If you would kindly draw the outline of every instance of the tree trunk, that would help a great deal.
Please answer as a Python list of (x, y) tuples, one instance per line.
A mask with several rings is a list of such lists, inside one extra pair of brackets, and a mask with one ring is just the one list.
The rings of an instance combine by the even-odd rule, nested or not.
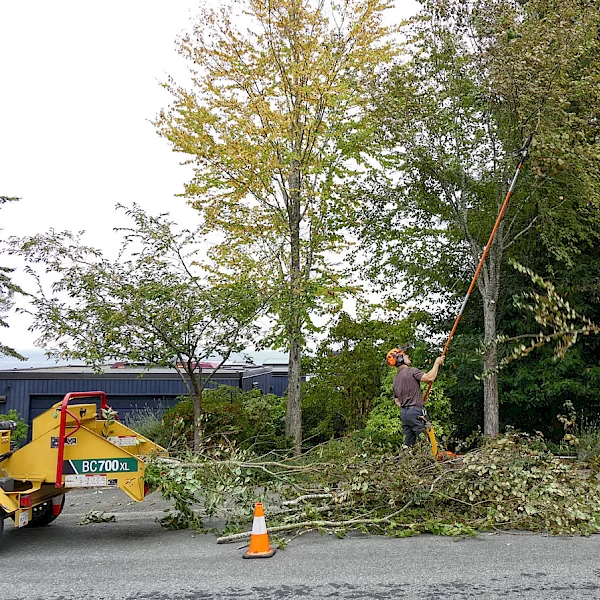
[(286, 435), (294, 438), (294, 449), (296, 454), (301, 454), (302, 436), (302, 418), (301, 395), (301, 346), (300, 341), (296, 339), (291, 341), (291, 345), (289, 355), (288, 388), (288, 392), (286, 419)]
[(289, 181), (288, 215), (290, 231), (290, 242), (289, 313), (286, 317), (288, 321), (289, 357), (288, 380), (288, 396), (286, 416), (286, 435), (294, 438), (294, 447), (296, 454), (301, 454), (302, 434), (301, 393), (301, 367), (302, 335), (302, 318), (303, 290), (300, 260), (300, 224), (301, 220), (300, 207), (300, 180), (301, 176), (299, 168), (295, 167), (290, 174)]
[(483, 355), (484, 371), (484, 434), (494, 437), (499, 434), (499, 405), (498, 382), (498, 361), (497, 346), (495, 340), (497, 334), (496, 319), (496, 303), (495, 299), (490, 299), (484, 302), (484, 338), (485, 350)]
[(501, 224), (490, 248), (486, 263), (482, 271), (482, 277), (478, 282), (478, 287), (483, 299), (484, 325), (484, 351), (483, 355), (484, 371), (484, 397), (483, 401), (484, 415), (484, 434), (494, 437), (499, 434), (499, 404), (498, 381), (498, 357), (496, 340), (497, 334), (497, 304), (500, 286), (500, 272), (503, 244), (503, 228)]
[(201, 415), (201, 397), (195, 396), (192, 398), (193, 404), (194, 419), (193, 428), (193, 449), (196, 454), (200, 449), (201, 433), (200, 419)]
[(201, 444), (201, 425), (202, 403), (202, 385), (198, 382), (196, 373), (192, 372), (189, 373), (193, 392), (191, 396), (193, 407), (193, 449), (195, 453), (199, 452)]

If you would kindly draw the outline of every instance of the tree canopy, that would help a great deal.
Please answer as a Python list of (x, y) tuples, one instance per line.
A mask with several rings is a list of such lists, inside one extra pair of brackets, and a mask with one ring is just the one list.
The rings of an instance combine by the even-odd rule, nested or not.
[[(595, 0), (423, 0), (420, 12), (400, 26), (386, 27), (388, 0), (280, 0), (243, 0), (200, 10), (193, 28), (178, 40), (178, 48), (189, 64), (189, 80), (163, 82), (173, 101), (155, 119), (156, 130), (194, 169), (183, 195), (198, 212), (199, 228), (182, 231), (164, 215), (150, 217), (137, 205), (125, 210), (134, 225), (124, 231), (119, 254), (114, 258), (84, 244), (82, 234), (50, 231), (15, 243), (13, 250), (26, 257), (38, 284), (31, 310), (41, 343), (55, 354), (82, 359), (98, 368), (109, 358), (177, 368), (188, 385), (197, 425), (207, 378), (200, 362), (247, 347), (284, 349), (290, 353), (285, 432), (301, 452), (303, 399), (308, 434), (324, 436), (371, 424), (371, 431), (392, 431), (398, 408), (390, 402), (390, 371), (381, 361), (398, 334), (416, 339), (423, 364), (448, 333), (459, 306), (466, 308), (439, 383), (440, 415), (466, 435), (481, 422), (490, 436), (512, 421), (543, 429), (561, 404), (596, 406), (599, 337), (581, 335), (598, 331), (600, 292), (597, 255), (600, 232), (600, 10)], [(523, 141), (534, 138), (507, 211), (488, 249), (489, 235), (521, 158)], [(387, 312), (347, 314), (346, 299), (361, 301), (367, 292), (377, 292)], [(0, 316), (6, 313), (20, 289), (11, 281), (11, 270), (0, 266)], [(472, 298), (460, 306), (484, 248), (488, 254)], [(301, 389), (301, 369), (309, 366), (315, 377)], [(0, 353), (18, 354), (0, 344)]]
[[(210, 284), (198, 257), (197, 232), (177, 229), (165, 216), (151, 217), (136, 205), (125, 211), (134, 223), (132, 228), (124, 229), (121, 247), (116, 259), (104, 256), (99, 250), (83, 245), (80, 235), (53, 231), (13, 242), (14, 249), (30, 263), (30, 270), (36, 277), (38, 288), (32, 298), (33, 329), (40, 332), (39, 344), (56, 357), (80, 359), (99, 369), (110, 359), (142, 363), (145, 367), (162, 366), (178, 369), (194, 402), (196, 447), (199, 442), (198, 418), (201, 412), (202, 391), (218, 367), (213, 368), (211, 375), (203, 374), (202, 361), (218, 359), (220, 365), (234, 352), (247, 348), (255, 329), (254, 322), (264, 299), (252, 279), (239, 280), (234, 283)], [(40, 264), (52, 278), (51, 282), (33, 269)]]
[[(17, 293), (23, 294), (23, 290), (11, 280), (11, 273), (15, 270), (8, 267), (0, 266), (0, 327), (8, 328), (8, 324), (6, 320), (3, 316), (13, 305), (14, 294)], [(26, 359), (14, 349), (0, 342), (0, 356), (9, 356), (23, 360)], [(0, 208), (5, 203), (18, 200), (18, 198), (4, 196), (0, 196)]]
[(498, 306), (503, 293), (502, 278), (504, 260), (532, 230), (551, 253), (567, 261), (577, 251), (578, 241), (595, 239), (599, 230), (598, 146), (596, 109), (600, 87), (597, 68), (589, 66), (598, 62), (598, 8), (593, 2), (540, 0), (475, 2), (452, 0), (424, 1), (422, 11), (406, 25), (405, 61), (385, 74), (374, 94), (374, 116), (389, 147), (380, 159), (389, 180), (385, 181), (380, 170), (366, 195), (367, 199), (359, 233), (368, 257), (366, 273), (388, 290), (400, 273), (410, 293), (420, 299), (438, 291), (447, 300), (458, 298), (475, 269), (506, 193), (518, 160), (518, 152), (526, 137), (536, 131), (531, 153), (509, 213), (499, 227), (477, 285), (482, 298), (483, 321), (484, 399), (484, 431), (493, 435), (499, 430), (499, 404), (497, 382)]
[[(346, 192), (348, 181), (367, 157), (368, 124), (364, 120), (374, 77), (396, 54), (390, 29), (382, 24), (384, 11), (391, 5), (387, 0), (352, 0), (344, 3), (304, 0), (248, 0), (240, 16), (226, 3), (217, 10), (203, 9), (192, 32), (180, 38), (179, 51), (189, 60), (192, 83), (188, 90), (171, 79), (164, 85), (173, 94), (174, 104), (161, 112), (156, 122), (159, 132), (171, 142), (175, 151), (187, 154), (195, 175), (186, 187), (186, 195), (202, 215), (204, 232), (218, 232), (224, 240), (209, 253), (221, 275), (233, 278), (251, 276), (274, 290), (269, 308), (275, 324), (268, 342), (289, 351), (289, 373), (287, 433), (295, 438), (298, 451), (301, 443), (300, 366), (302, 351), (314, 317), (338, 306), (349, 288), (339, 260), (348, 244), (343, 230), (354, 220), (355, 205)], [(242, 31), (237, 23), (248, 24)]]

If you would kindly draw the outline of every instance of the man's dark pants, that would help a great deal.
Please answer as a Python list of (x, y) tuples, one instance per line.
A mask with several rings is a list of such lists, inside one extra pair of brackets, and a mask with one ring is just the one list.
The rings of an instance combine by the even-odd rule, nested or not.
[(421, 418), (423, 415), (423, 407), (410, 406), (401, 410), (402, 418), (402, 424), (404, 436), (404, 444), (411, 447), (416, 443), (418, 436), (425, 430), (425, 421)]

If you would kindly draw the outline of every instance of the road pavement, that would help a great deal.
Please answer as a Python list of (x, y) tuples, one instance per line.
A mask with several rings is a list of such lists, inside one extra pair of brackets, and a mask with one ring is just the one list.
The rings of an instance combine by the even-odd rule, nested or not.
[[(166, 531), (156, 522), (168, 504), (154, 493), (141, 504), (131, 503), (121, 491), (94, 492), (84, 490), (68, 493), (65, 511), (52, 525), (38, 529), (16, 529), (7, 523), (0, 545), (0, 600), (118, 600), (195, 600), (343, 599), (347, 598), (429, 600), (496, 599), (600, 599), (600, 537), (558, 537), (535, 534), (482, 534), (475, 538), (456, 539), (429, 535), (400, 539), (351, 534), (344, 539), (312, 533), (300, 536), (269, 559), (243, 560), (243, 542), (218, 545), (214, 534), (195, 534), (190, 531)], [(79, 524), (90, 510), (102, 510), (115, 515), (115, 522)]]

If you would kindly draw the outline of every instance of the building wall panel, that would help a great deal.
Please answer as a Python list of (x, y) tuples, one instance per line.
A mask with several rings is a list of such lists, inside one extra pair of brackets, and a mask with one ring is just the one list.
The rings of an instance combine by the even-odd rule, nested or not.
[[(187, 389), (182, 379), (176, 373), (149, 371), (140, 377), (135, 373), (118, 370), (108, 370), (102, 374), (93, 374), (88, 371), (66, 372), (61, 368), (43, 370), (0, 371), (0, 396), (6, 396), (6, 403), (0, 403), (0, 413), (5, 413), (13, 407), (30, 425), (33, 418), (59, 401), (69, 392), (102, 391), (106, 393), (109, 404), (124, 415), (129, 412), (155, 408), (161, 405), (173, 406), (178, 396), (187, 395)], [(250, 367), (239, 365), (219, 373), (209, 382), (209, 387), (217, 387), (221, 385), (230, 385), (244, 390), (259, 389), (264, 393), (277, 393), (273, 380), (271, 367)], [(278, 385), (277, 390), (283, 387)]]

